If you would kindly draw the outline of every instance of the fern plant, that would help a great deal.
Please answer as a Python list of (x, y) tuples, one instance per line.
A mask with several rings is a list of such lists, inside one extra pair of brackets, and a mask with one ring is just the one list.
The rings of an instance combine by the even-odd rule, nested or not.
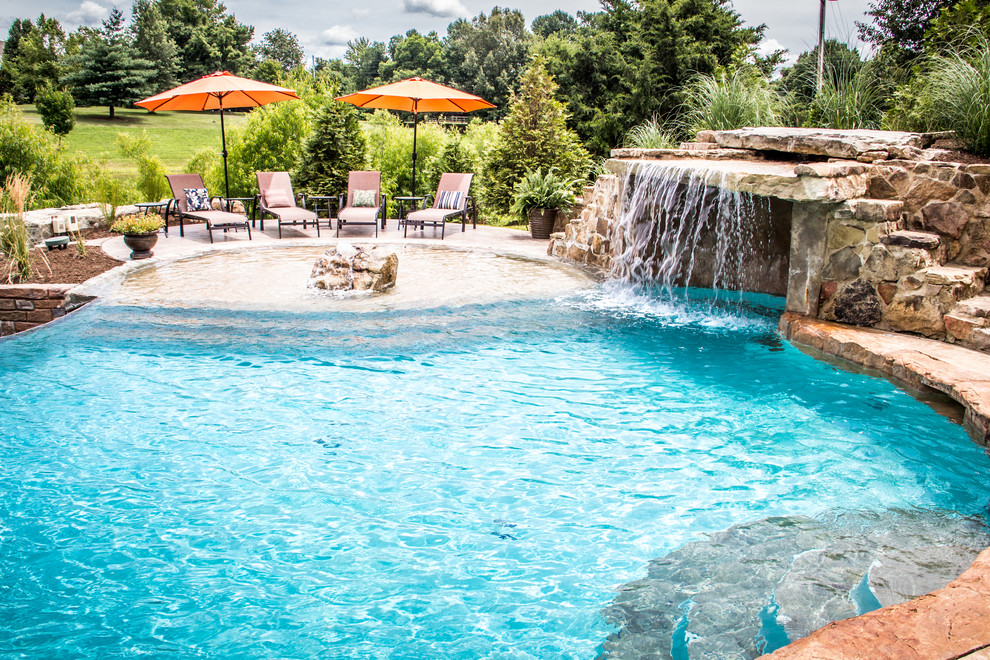
[(552, 167), (547, 170), (528, 170), (524, 176), (515, 186), (511, 211), (525, 218), (531, 209), (557, 209), (565, 212), (570, 210), (576, 201), (574, 190), (583, 183), (583, 179), (570, 179), (562, 176)]

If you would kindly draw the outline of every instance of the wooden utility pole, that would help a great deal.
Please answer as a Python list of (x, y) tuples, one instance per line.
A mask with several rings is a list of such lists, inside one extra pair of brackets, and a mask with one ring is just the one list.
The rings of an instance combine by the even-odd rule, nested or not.
[(817, 75), (816, 86), (816, 93), (820, 94), (823, 88), (824, 66), (824, 34), (826, 10), (826, 0), (820, 0), (818, 43)]

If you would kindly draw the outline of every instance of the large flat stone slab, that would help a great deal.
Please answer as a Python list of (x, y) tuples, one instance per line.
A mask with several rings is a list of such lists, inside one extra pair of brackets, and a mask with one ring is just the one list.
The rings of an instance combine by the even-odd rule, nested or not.
[(841, 130), (810, 128), (761, 127), (714, 132), (712, 138), (720, 147), (732, 149), (746, 149), (762, 151), (772, 151), (829, 157), (867, 160), (895, 158), (916, 158), (927, 145), (928, 139), (925, 135), (918, 133), (865, 130)]
[[(669, 176), (680, 176), (686, 181), (700, 172), (709, 178), (714, 187), (766, 197), (773, 197), (794, 202), (817, 202), (836, 203), (866, 195), (868, 176), (865, 169), (851, 164), (829, 164), (821, 168), (809, 168), (788, 163), (755, 161), (716, 161), (697, 158), (697, 152), (693, 152), (695, 159), (669, 160)], [(611, 172), (621, 177), (655, 160), (646, 159), (622, 160), (613, 158), (605, 164)]]

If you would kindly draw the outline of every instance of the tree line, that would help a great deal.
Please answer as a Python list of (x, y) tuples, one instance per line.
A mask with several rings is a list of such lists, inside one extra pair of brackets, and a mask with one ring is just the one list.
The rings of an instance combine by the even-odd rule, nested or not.
[(878, 0), (870, 5), (869, 22), (859, 24), (860, 36), (876, 53), (867, 63), (858, 51), (836, 40), (826, 43), (826, 77), (837, 103), (859, 103), (848, 118), (837, 118), (816, 89), (817, 48), (798, 56), (796, 63), (780, 71), (786, 52), (757, 55), (766, 25), (748, 26), (728, 0), (601, 0), (601, 11), (570, 14), (562, 10), (536, 17), (528, 27), (521, 11), (496, 7), (471, 18), (452, 21), (444, 35), (411, 30), (380, 43), (362, 37), (349, 42), (342, 58), (316, 59), (307, 70), (298, 37), (285, 29), (272, 30), (254, 42), (254, 27), (242, 23), (218, 0), (135, 0), (129, 20), (116, 8), (99, 28), (83, 27), (67, 34), (57, 20), (41, 15), (37, 20), (17, 19), (10, 26), (0, 71), (0, 94), (10, 94), (17, 103), (32, 103), (41, 95), (49, 108), (70, 102), (51, 98), (54, 91), (65, 88), (78, 105), (118, 107), (219, 69), (276, 83), (304, 71), (343, 93), (418, 75), (482, 96), (498, 106), (477, 114), (483, 119), (502, 119), (520, 88), (522, 72), (534, 58), (541, 58), (558, 86), (557, 98), (565, 104), (569, 124), (590, 151), (601, 156), (624, 141), (632, 128), (653, 120), (688, 138), (688, 110), (697, 97), (699, 79), (737, 80), (745, 88), (770, 90), (787, 102), (774, 111), (780, 123), (796, 125), (860, 124), (840, 127), (923, 127), (930, 110), (919, 81), (924, 58), (975, 33), (990, 34), (990, 6), (983, 0)]

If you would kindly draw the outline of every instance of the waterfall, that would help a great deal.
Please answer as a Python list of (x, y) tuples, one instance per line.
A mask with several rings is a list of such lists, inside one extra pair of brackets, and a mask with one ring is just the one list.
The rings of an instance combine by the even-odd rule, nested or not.
[(786, 287), (786, 246), (782, 249), (770, 210), (770, 199), (732, 191), (726, 188), (726, 172), (660, 161), (639, 163), (627, 173), (623, 187), (623, 199), (613, 234), (613, 278), (626, 283), (656, 285), (669, 295), (677, 288), (685, 287), (773, 292), (780, 288), (781, 266)]

